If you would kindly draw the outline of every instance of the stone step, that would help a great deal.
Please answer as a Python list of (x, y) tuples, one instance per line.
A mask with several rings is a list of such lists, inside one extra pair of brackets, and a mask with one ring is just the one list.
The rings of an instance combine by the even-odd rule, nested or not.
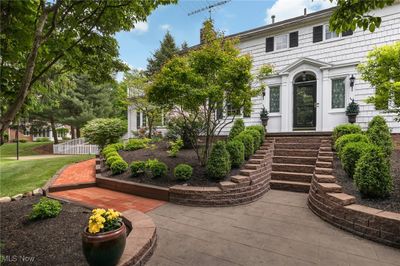
[(253, 154), (251, 157), (251, 159), (265, 159), (266, 155), (264, 154)]
[(296, 192), (308, 193), (310, 188), (310, 183), (300, 182), (291, 181), (277, 180), (271, 180), (270, 183), (270, 187), (273, 189), (289, 191)]
[(333, 156), (333, 152), (329, 151), (320, 151), (318, 155), (321, 156), (328, 157)]
[(320, 148), (320, 143), (275, 143), (274, 148), (277, 149), (304, 149), (319, 150)]
[(275, 143), (312, 143), (319, 144), (321, 143), (321, 139), (320, 138), (316, 138), (298, 137), (278, 137), (280, 138), (275, 138)]
[(250, 178), (248, 176), (236, 175), (237, 176), (232, 176), (231, 178), (231, 182), (242, 184), (240, 183), (250, 183)]
[(307, 157), (289, 156), (274, 156), (273, 158), (273, 162), (276, 163), (282, 163), (299, 164), (303, 164), (312, 165), (316, 163), (316, 157)]
[(324, 168), (316, 167), (315, 170), (315, 174), (330, 175), (333, 173), (333, 169), (331, 168)]
[(275, 171), (291, 172), (302, 173), (313, 173), (315, 168), (315, 166), (314, 165), (296, 164), (289, 164), (273, 163), (272, 166), (272, 170)]
[(271, 179), (273, 180), (277, 180), (292, 181), (299, 182), (310, 183), (312, 178), (313, 174), (309, 173), (298, 173), (288, 172), (276, 171), (272, 171), (271, 174)]
[(332, 168), (332, 162), (320, 161), (318, 160), (316, 163), (316, 167), (325, 168)]
[(274, 156), (289, 156), (308, 157), (317, 157), (318, 153), (318, 150), (304, 149), (277, 149), (275, 148), (274, 152)]
[(255, 159), (253, 158), (249, 160), (248, 159), (248, 163), (253, 164), (261, 164), (266, 160), (262, 159)]
[(342, 187), (340, 185), (333, 183), (318, 183), (318, 188), (327, 193), (341, 193), (342, 191)]
[(244, 165), (245, 170), (246, 169), (250, 169), (255, 170), (259, 168), (261, 166), (258, 164), (252, 164), (248, 163)]
[(237, 183), (230, 181), (222, 181), (219, 183), (219, 187), (223, 190), (225, 190), (235, 188), (238, 186), (238, 183)]
[(332, 152), (332, 147), (331, 146), (327, 146), (325, 147), (320, 147), (320, 151), (328, 152)]
[(336, 182), (336, 178), (334, 176), (330, 175), (315, 174), (315, 180), (316, 178), (317, 182), (326, 183), (334, 183)]
[(355, 197), (344, 193), (327, 193), (329, 199), (343, 206), (348, 206), (346, 205), (354, 204), (356, 201)]
[(333, 156), (318, 156), (318, 161), (329, 162), (333, 162)]

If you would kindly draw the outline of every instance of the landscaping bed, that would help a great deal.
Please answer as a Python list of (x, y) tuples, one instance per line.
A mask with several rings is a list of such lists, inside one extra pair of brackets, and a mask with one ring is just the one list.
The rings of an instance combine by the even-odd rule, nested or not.
[[(28, 197), (18, 201), (0, 204), (1, 220), (1, 256), (11, 256), (9, 257), (4, 257), (5, 261), (1, 265), (19, 265), (23, 264), (22, 258), (33, 260), (25, 263), (33, 265), (87, 265), (86, 261), (82, 252), (81, 233), (86, 224), (91, 211), (82, 207), (67, 203), (62, 203), (62, 210), (58, 217), (41, 220), (29, 221), (28, 216), (32, 209), (32, 205), (38, 202), (41, 197), (36, 195), (35, 197)], [(7, 258), (12, 261), (7, 262)], [(12, 262), (13, 257), (16, 261)]]
[(340, 161), (336, 155), (334, 158), (334, 175), (339, 183), (343, 187), (343, 192), (355, 196), (358, 204), (365, 205), (370, 207), (388, 211), (396, 212), (400, 213), (400, 149), (395, 149), (391, 157), (391, 174), (393, 178), (394, 182), (394, 190), (390, 193), (390, 197), (385, 199), (380, 199), (366, 198), (361, 196), (361, 194), (355, 185), (352, 179), (348, 177), (346, 173), (343, 169)]
[[(133, 161), (144, 161), (155, 158), (164, 163), (168, 166), (168, 171), (165, 177), (152, 178), (151, 176), (145, 174), (141, 174), (138, 176), (132, 176), (131, 172), (129, 169), (121, 174), (116, 175), (112, 175), (111, 171), (103, 164), (102, 167), (102, 175), (106, 177), (114, 178), (122, 180), (148, 184), (166, 187), (168, 187), (179, 184), (187, 184), (191, 186), (217, 186), (219, 182), (228, 179), (233, 175), (239, 175), (240, 168), (232, 169), (229, 175), (223, 180), (214, 181), (206, 176), (206, 167), (200, 165), (197, 156), (193, 149), (181, 149), (176, 157), (170, 157), (168, 153), (169, 146), (166, 141), (161, 141), (154, 144), (155, 146), (133, 151), (119, 151), (119, 153), (125, 161), (129, 164)], [(193, 175), (189, 181), (183, 181), (175, 180), (173, 173), (173, 170), (177, 165), (182, 164), (188, 164), (193, 167)]]

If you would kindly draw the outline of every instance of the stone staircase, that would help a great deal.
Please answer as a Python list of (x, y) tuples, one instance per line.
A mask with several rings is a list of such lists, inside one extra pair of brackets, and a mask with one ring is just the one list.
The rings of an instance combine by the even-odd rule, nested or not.
[(272, 189), (284, 190), (298, 192), (308, 193), (310, 188), (311, 181), (314, 174), (323, 176), (332, 174), (332, 169), (326, 168), (332, 165), (331, 159), (332, 151), (330, 150), (319, 152), (322, 140), (329, 141), (331, 136), (327, 135), (309, 135), (305, 133), (304, 135), (275, 135), (271, 134), (267, 135), (266, 142), (272, 144), (274, 149), (273, 158), (271, 180), (270, 185)]

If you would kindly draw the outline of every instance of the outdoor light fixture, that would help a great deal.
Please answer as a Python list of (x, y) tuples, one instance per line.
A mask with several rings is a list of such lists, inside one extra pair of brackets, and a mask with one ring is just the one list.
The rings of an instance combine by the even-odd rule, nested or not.
[(352, 74), (350, 78), (349, 77), (350, 82), (350, 86), (352, 91), (353, 91), (354, 84), (355, 82), (355, 78), (353, 74)]

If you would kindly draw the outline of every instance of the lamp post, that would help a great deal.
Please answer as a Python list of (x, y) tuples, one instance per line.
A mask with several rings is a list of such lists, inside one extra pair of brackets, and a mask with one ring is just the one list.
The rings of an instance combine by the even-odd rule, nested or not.
[(18, 161), (19, 159), (19, 120), (17, 120), (17, 125), (16, 140), (17, 140), (16, 145), (16, 156)]

